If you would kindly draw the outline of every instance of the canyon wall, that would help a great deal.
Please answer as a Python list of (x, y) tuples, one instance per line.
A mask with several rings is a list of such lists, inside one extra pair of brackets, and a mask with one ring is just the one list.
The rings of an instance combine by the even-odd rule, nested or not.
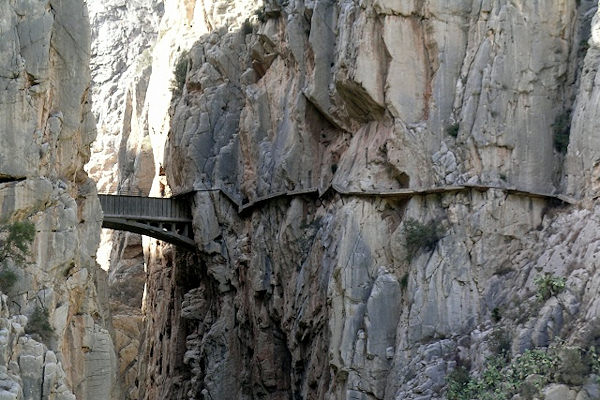
[[(595, 86), (599, 59), (597, 4), (593, 1), (467, 0), (460, 1), (320, 0), (205, 2), (178, 0), (165, 3), (156, 37), (149, 28), (151, 63), (114, 102), (103, 82), (122, 82), (119, 74), (97, 79), (100, 104), (114, 104), (120, 119), (103, 118), (102, 106), (98, 108), (98, 121), (120, 121), (102, 143), (114, 142), (119, 165), (100, 182), (108, 190), (133, 188), (143, 194), (166, 195), (189, 193), (193, 198), (196, 254), (153, 241), (117, 242), (112, 259), (128, 251), (140, 260), (143, 246), (146, 284), (138, 356), (127, 360), (131, 381), (137, 372), (137, 385), (127, 388), (129, 398), (278, 399), (438, 399), (447, 397), (447, 377), (463, 368), (475, 376), (500, 346), (513, 357), (533, 348), (587, 349), (600, 343), (597, 300), (599, 211), (597, 207), (599, 145), (595, 125), (599, 89)], [(535, 390), (548, 399), (599, 399), (600, 393), (593, 368), (578, 375), (540, 384)], [(412, 219), (435, 224), (442, 238), (430, 248), (407, 255), (407, 233)], [(410, 196), (372, 194), (412, 189), (469, 185), (470, 189)], [(543, 276), (564, 283), (564, 290), (539, 293)], [(576, 205), (536, 195), (568, 194)], [(110, 266), (126, 276), (130, 269)], [(506, 191), (513, 187), (531, 194)], [(113, 287), (122, 285), (114, 274)]]
[[(0, 208), (2, 252), (0, 307), (0, 397), (4, 399), (114, 399), (116, 364), (106, 303), (105, 274), (98, 268), (95, 260), (102, 215), (94, 184), (82, 168), (90, 156), (90, 145), (95, 137), (95, 122), (91, 112), (89, 61), (91, 36), (87, 9), (82, 0), (8, 0), (0, 10), (0, 196)], [(11, 235), (18, 238), (22, 252), (13, 246), (6, 254), (4, 245), (10, 242)], [(32, 226), (33, 242), (29, 245), (27, 237), (28, 226)], [(20, 227), (12, 232), (7, 227)]]
[[(92, 155), (87, 167), (90, 177), (96, 181), (99, 193), (143, 195), (149, 195), (155, 174), (155, 161), (146, 121), (148, 81), (152, 72), (152, 49), (158, 33), (158, 26), (163, 13), (163, 1), (128, 1), (117, 0), (89, 2), (88, 6), (92, 31), (92, 54), (90, 66), (92, 79), (91, 94), (94, 101), (92, 111), (97, 121), (98, 138), (91, 147)], [(131, 233), (103, 230), (97, 260), (108, 273), (108, 298), (115, 349), (118, 361), (118, 399), (136, 399), (138, 368), (136, 362), (143, 327), (141, 307), (145, 280), (144, 258), (141, 235)]]

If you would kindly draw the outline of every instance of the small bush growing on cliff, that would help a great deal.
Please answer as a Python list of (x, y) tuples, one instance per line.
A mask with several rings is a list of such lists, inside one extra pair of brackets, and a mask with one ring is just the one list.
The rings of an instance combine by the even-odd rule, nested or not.
[[(464, 370), (452, 373), (447, 376), (447, 400), (458, 400), (485, 399), (492, 400), (508, 400), (518, 393), (530, 395), (536, 394), (540, 388), (549, 383), (556, 381), (557, 373), (560, 363), (559, 357), (556, 351), (552, 349), (532, 349), (525, 352), (511, 361), (504, 356), (493, 356), (487, 359), (485, 368), (479, 376), (471, 376)], [(534, 376), (533, 380), (525, 380)]]
[(52, 338), (54, 331), (49, 321), (49, 315), (48, 310), (37, 305), (36, 307), (31, 315), (25, 328), (25, 332), (32, 335), (37, 335), (43, 342), (47, 342), (48, 340)]
[(424, 249), (430, 251), (434, 249), (438, 241), (440, 240), (444, 233), (438, 221), (431, 221), (427, 224), (423, 224), (416, 220), (413, 219), (409, 219), (404, 222), (405, 244), (408, 262), (417, 254), (419, 250)]
[(0, 291), (4, 293), (8, 292), (16, 282), (18, 277), (17, 277), (16, 273), (6, 267), (0, 270)]
[(446, 379), (447, 385), (447, 398), (451, 400), (454, 399), (459, 400), (465, 398), (468, 394), (470, 392), (469, 385), (471, 383), (471, 379), (468, 370), (463, 366), (459, 366), (447, 375)]
[(32, 242), (35, 236), (35, 227), (33, 223), (29, 221), (19, 221), (8, 225), (0, 227), (0, 253), (0, 263), (8, 258), (12, 258), (16, 262), (24, 262), (25, 256), (29, 254), (29, 246)]
[(249, 34), (253, 33), (253, 25), (248, 18), (243, 23), (241, 28), (241, 32), (242, 32), (244, 36)]
[(552, 125), (553, 129), (553, 139), (554, 147), (559, 153), (564, 154), (566, 153), (569, 143), (570, 137), (571, 111), (567, 109), (566, 111), (558, 115)]
[[(598, 349), (594, 346), (591, 346), (589, 350), (588, 351), (588, 358), (591, 370), (592, 373), (600, 376), (600, 349)], [(600, 383), (600, 378), (598, 378), (598, 383)]]
[(579, 43), (578, 49), (578, 53), (581, 55), (585, 55), (585, 54), (589, 49), (589, 45), (588, 40), (581, 40)]
[(449, 125), (446, 129), (446, 133), (451, 136), (456, 138), (459, 132), (460, 125), (458, 124), (460, 123), (456, 123)]
[(522, 354), (510, 360), (507, 355), (493, 356), (487, 359), (484, 370), (478, 375), (470, 374), (468, 370), (463, 367), (459, 367), (446, 376), (447, 387), (446, 395), (448, 400), (511, 400), (515, 394), (520, 394), (520, 398), (530, 399), (539, 396), (539, 390), (550, 383), (559, 383), (571, 385), (581, 385), (590, 373), (598, 375), (600, 371), (600, 357), (594, 345), (586, 348), (566, 346), (557, 344), (547, 348), (539, 348), (527, 350)]
[(188, 52), (183, 52), (180, 56), (176, 64), (174, 74), (174, 79), (173, 86), (177, 92), (181, 92), (185, 84), (189, 63)]
[(266, 13), (265, 7), (263, 6), (255, 11), (255, 14), (260, 22), (265, 23), (268, 19), (268, 17)]
[(409, 274), (407, 273), (405, 273), (402, 277), (399, 283), (400, 283), (400, 286), (403, 291), (407, 289), (409, 281)]
[[(20, 221), (0, 227), (0, 264), (4, 264), (5, 261), (10, 258), (16, 263), (21, 263), (29, 253), (29, 247), (35, 236), (35, 227), (33, 223), (29, 221)], [(15, 272), (5, 265), (0, 270), (0, 291), (7, 293), (12, 287), (18, 278)]]
[(542, 300), (546, 300), (551, 297), (556, 295), (562, 291), (565, 287), (565, 278), (556, 276), (547, 273), (546, 274), (537, 276), (534, 281), (537, 288), (537, 295), (538, 299)]
[(495, 307), (492, 311), (491, 314), (492, 320), (495, 322), (499, 322), (502, 318), (502, 316), (501, 311), (499, 307)]
[(511, 338), (509, 334), (506, 330), (502, 328), (498, 328), (493, 331), (490, 335), (489, 340), (489, 348), (494, 354), (498, 356), (509, 357), (511, 349)]

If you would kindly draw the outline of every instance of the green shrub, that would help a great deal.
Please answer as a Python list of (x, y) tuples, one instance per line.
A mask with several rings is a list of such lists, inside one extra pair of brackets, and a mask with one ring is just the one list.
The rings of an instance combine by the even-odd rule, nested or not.
[(180, 56), (176, 64), (174, 72), (174, 81), (173, 85), (175, 89), (179, 92), (181, 92), (185, 84), (189, 63), (188, 52), (183, 52)]
[[(596, 346), (592, 346), (588, 349), (587, 353), (587, 357), (586, 357), (588, 365), (589, 365), (592, 373), (596, 375), (600, 376), (600, 350), (597, 349)], [(600, 385), (600, 378), (598, 378), (598, 382)]]
[[(35, 236), (35, 225), (31, 222), (26, 220), (24, 221), (18, 221), (11, 224), (0, 226), (0, 264), (4, 264), (5, 261), (10, 258), (17, 264), (25, 261), (25, 257), (30, 254), (29, 247)], [(0, 270), (0, 290), (4, 293), (8, 293), (18, 278), (17, 274), (5, 265)]]
[(494, 330), (490, 336), (489, 341), (489, 345), (490, 349), (494, 354), (498, 356), (509, 357), (511, 349), (511, 340), (510, 336), (506, 330), (502, 328)]
[(408, 286), (409, 274), (407, 273), (405, 273), (400, 280), (400, 286), (402, 290), (406, 290)]
[(42, 341), (47, 343), (53, 336), (54, 330), (51, 325), (49, 321), (49, 315), (48, 310), (37, 305), (36, 307), (31, 315), (25, 328), (25, 332), (32, 335), (37, 335)]
[(504, 358), (492, 357), (486, 361), (486, 367), (478, 378), (470, 376), (463, 367), (460, 367), (447, 376), (447, 391), (446, 395), (448, 400), (469, 400), (473, 399), (484, 400), (499, 400), (507, 398), (501, 391), (500, 385), (503, 381), (503, 369), (506, 364)]
[(456, 138), (458, 136), (460, 125), (459, 123), (453, 123), (446, 128), (446, 133), (451, 136)]
[(260, 22), (265, 23), (268, 19), (268, 17), (264, 6), (255, 11), (255, 14)]
[(23, 262), (29, 253), (29, 246), (32, 242), (35, 236), (35, 226), (32, 222), (25, 220), (27, 221), (18, 221), (8, 225), (0, 227), (0, 233), (3, 237), (0, 241), (0, 262), (1, 262), (8, 258), (12, 258), (16, 262)]
[[(559, 359), (555, 351), (544, 349), (535, 349), (526, 351), (509, 363), (505, 356), (491, 356), (486, 362), (485, 368), (478, 377), (465, 375), (465, 370), (451, 373), (447, 376), (447, 400), (469, 400), (473, 399), (484, 400), (508, 400), (518, 393), (526, 393), (531, 396), (535, 394), (542, 386), (555, 381), (559, 364)], [(525, 379), (536, 374), (535, 382)]]
[(477, 376), (472, 375), (463, 367), (459, 367), (447, 375), (446, 380), (447, 384), (446, 395), (448, 400), (511, 400), (515, 394), (520, 394), (521, 398), (529, 399), (537, 397), (541, 388), (552, 383), (562, 383), (572, 385), (581, 385), (589, 373), (600, 374), (600, 357), (594, 345), (586, 349), (559, 345), (551, 348), (540, 348), (528, 350), (511, 360), (504, 356), (493, 356), (487, 359), (484, 370)]
[(405, 244), (408, 262), (422, 249), (429, 251), (432, 251), (444, 234), (443, 230), (438, 221), (431, 221), (427, 224), (423, 224), (413, 219), (409, 219), (404, 222)]
[(562, 382), (572, 385), (579, 385), (583, 384), (585, 378), (590, 372), (592, 365), (592, 361), (581, 348), (575, 347), (563, 347), (558, 353), (560, 360), (560, 365), (558, 369), (558, 379)]
[(252, 24), (247, 18), (243, 23), (241, 29), (242, 33), (245, 35), (247, 35), (253, 33), (253, 29), (254, 29)]
[(496, 307), (492, 310), (491, 314), (492, 320), (495, 322), (499, 322), (502, 318), (501, 312), (499, 308), (500, 307)]
[(577, 50), (581, 53), (586, 53), (589, 49), (589, 45), (588, 40), (581, 40), (579, 43), (579, 50)]
[(6, 267), (2, 269), (0, 271), (0, 291), (4, 293), (7, 293), (12, 287), (17, 280), (18, 278), (15, 272), (14, 272)]
[(447, 391), (446, 395), (449, 400), (459, 400), (467, 398), (469, 394), (470, 390), (469, 386), (471, 379), (469, 375), (469, 371), (463, 366), (459, 366), (447, 375), (446, 379), (447, 383)]
[(558, 115), (552, 125), (553, 129), (553, 139), (554, 147), (559, 153), (564, 154), (566, 153), (568, 147), (570, 135), (571, 113), (570, 109)]
[(559, 358), (555, 351), (551, 349), (540, 349), (527, 350), (515, 359), (507, 376), (517, 383), (524, 380), (530, 375), (534, 374), (539, 375), (549, 382), (551, 382), (559, 366)]
[(535, 278), (534, 282), (537, 288), (537, 295), (538, 299), (542, 300), (546, 300), (551, 297), (556, 295), (562, 291), (565, 287), (565, 280), (563, 277), (559, 277), (546, 273)]

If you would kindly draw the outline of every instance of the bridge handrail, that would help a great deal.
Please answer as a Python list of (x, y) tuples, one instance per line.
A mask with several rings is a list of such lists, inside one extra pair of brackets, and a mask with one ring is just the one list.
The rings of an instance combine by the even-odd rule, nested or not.
[(462, 192), (472, 190), (482, 191), (495, 190), (501, 190), (511, 195), (524, 196), (536, 198), (549, 198), (558, 200), (564, 203), (573, 205), (579, 203), (576, 199), (562, 194), (546, 193), (527, 190), (514, 187), (479, 184), (469, 184), (437, 186), (422, 188), (404, 188), (392, 190), (352, 190), (342, 187), (335, 182), (323, 188), (312, 187), (305, 189), (300, 189), (288, 191), (279, 191), (255, 198), (245, 203), (240, 201), (233, 195), (226, 190), (220, 187), (192, 189), (179, 192), (176, 196), (186, 195), (198, 192), (218, 192), (236, 206), (240, 214), (265, 202), (271, 200), (284, 197), (290, 197), (304, 195), (316, 195), (320, 198), (329, 191), (345, 196), (378, 197), (409, 198), (414, 196), (450, 192)]
[[(104, 213), (103, 227), (126, 230), (151, 236), (161, 240), (188, 247), (193, 247), (194, 243), (192, 238), (178, 234), (173, 224), (183, 223), (191, 226), (193, 218), (189, 201), (181, 197), (164, 198), (123, 195), (114, 195), (98, 194)], [(577, 200), (561, 194), (551, 194), (524, 190), (513, 187), (474, 184), (452, 185), (423, 188), (404, 188), (393, 190), (350, 190), (333, 183), (324, 188), (313, 187), (288, 191), (275, 192), (243, 203), (226, 190), (219, 188), (201, 189), (186, 192), (187, 195), (196, 192), (218, 192), (237, 206), (239, 214), (274, 199), (289, 197), (313, 195), (321, 199), (329, 190), (341, 196), (379, 197), (403, 199), (407, 199), (414, 196), (450, 192), (501, 190), (510, 195), (526, 196), (537, 198), (551, 198), (570, 204), (576, 204)], [(137, 205), (144, 212), (136, 213), (128, 213), (131, 209), (131, 204)], [(164, 224), (171, 226), (168, 231), (160, 227), (152, 226), (153, 223)], [(133, 200), (128, 204), (121, 201), (128, 198), (145, 199), (137, 202)], [(114, 208), (118, 208), (121, 212), (115, 212)], [(189, 235), (194, 234), (189, 228)], [(147, 201), (151, 199), (157, 201)]]

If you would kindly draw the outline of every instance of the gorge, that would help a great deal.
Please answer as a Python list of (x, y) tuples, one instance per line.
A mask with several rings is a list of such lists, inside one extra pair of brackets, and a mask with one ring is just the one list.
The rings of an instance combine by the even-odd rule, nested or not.
[[(421, 400), (446, 399), (511, 399), (600, 400), (600, 157), (600, 79), (600, 19), (596, 0), (576, 0), (5, 0), (0, 19), (0, 399), (284, 399)], [(102, 230), (103, 214), (99, 194), (183, 199), (190, 207), (194, 249), (124, 231)]]

